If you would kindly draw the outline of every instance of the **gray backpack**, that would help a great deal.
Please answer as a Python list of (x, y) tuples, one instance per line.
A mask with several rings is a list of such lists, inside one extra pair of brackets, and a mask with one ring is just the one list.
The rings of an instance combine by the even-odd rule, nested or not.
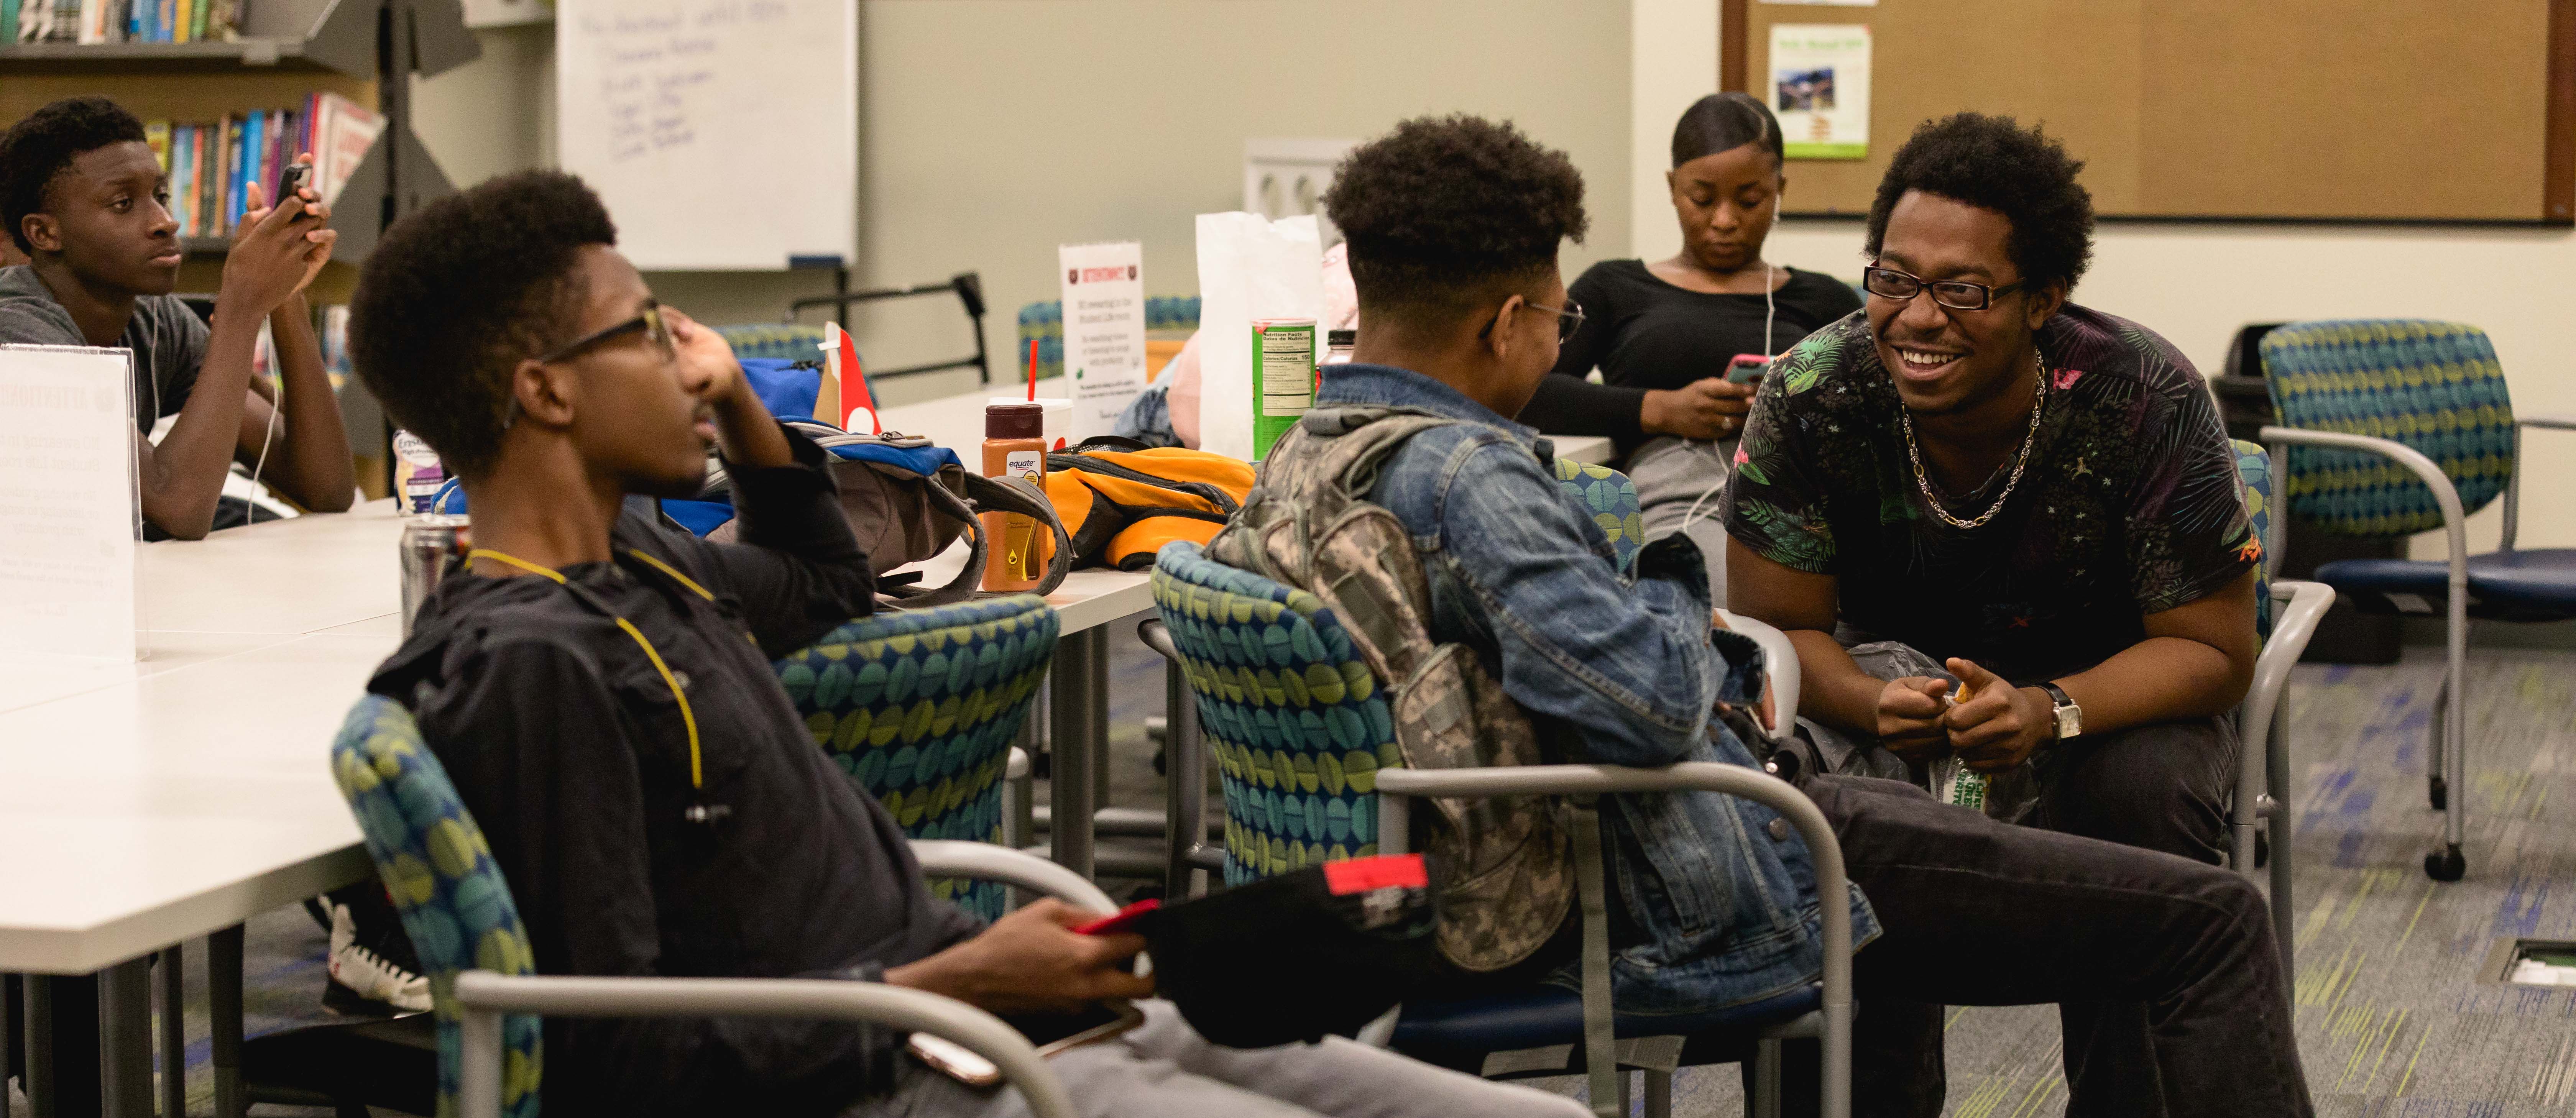
[[(1212, 559), (1314, 594), (1341, 619), (1389, 695), (1398, 746), (1408, 767), (1425, 770), (1541, 764), (1538, 739), (1526, 715), (1467, 647), (1432, 642), (1427, 581), (1410, 533), (1387, 509), (1366, 499), (1380, 463), (1415, 433), (1461, 421), (1414, 409), (1370, 407), (1311, 410), (1273, 449), (1240, 511), (1207, 547)], [(1551, 796), (1475, 799), (1437, 799), (1420, 848), (1446, 867), (1437, 942), (1444, 957), (1466, 971), (1489, 972), (1523, 961), (1559, 930), (1577, 890), (1569, 822), (1563, 804)]]

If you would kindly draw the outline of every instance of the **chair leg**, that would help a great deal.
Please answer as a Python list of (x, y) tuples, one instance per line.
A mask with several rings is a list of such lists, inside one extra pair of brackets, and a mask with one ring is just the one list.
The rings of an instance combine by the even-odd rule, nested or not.
[(1616, 1081), (1617, 1097), (1617, 1112), (1623, 1116), (1632, 1113), (1632, 1078), (1627, 1068), (1616, 1068), (1613, 1073)]
[(2464, 840), (2466, 787), (2465, 772), (2467, 697), (2465, 693), (2466, 623), (2454, 602), (2454, 616), (2450, 619), (2441, 727), (2445, 747), (2440, 758), (2445, 816), (2443, 845), (2424, 858), (2427, 875), (2437, 881), (2458, 881), (2466, 874), (2462, 847)]
[(2447, 784), (2445, 778), (2445, 760), (2447, 740), (2447, 713), (2449, 693), (2449, 678), (2447, 673), (2437, 686), (2427, 733), (2427, 764), (2429, 801), (2432, 810), (2447, 810)]
[(1755, 1060), (1753, 1097), (1749, 1102), (1748, 1112), (1752, 1118), (1780, 1118), (1781, 1105), (1782, 1051), (1780, 1040), (1767, 1038), (1758, 1042)]
[(2270, 801), (2267, 822), (2270, 836), (2271, 911), (2281, 958), (2284, 983), (2289, 986), (2289, 1002), (2295, 1011), (2295, 906), (2293, 898), (2293, 822), (2295, 818), (2290, 791), (2288, 742), (2289, 710), (2286, 693), (2274, 707), (2273, 722), (2266, 745), (2266, 780)]
[(1643, 1118), (1671, 1118), (1672, 1106), (1673, 1072), (1646, 1069), (1642, 1072), (1644, 1100)]

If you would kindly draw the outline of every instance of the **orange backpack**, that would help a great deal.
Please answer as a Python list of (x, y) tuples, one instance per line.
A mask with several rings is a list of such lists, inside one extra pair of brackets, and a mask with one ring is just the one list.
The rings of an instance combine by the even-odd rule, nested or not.
[(1103, 435), (1049, 456), (1045, 488), (1070, 538), (1075, 568), (1099, 566), (1123, 570), (1150, 569), (1160, 547), (1176, 539), (1204, 543), (1212, 539), (1246, 498), (1254, 482), (1253, 465), (1224, 455), (1179, 447), (1149, 448), (1133, 440)]

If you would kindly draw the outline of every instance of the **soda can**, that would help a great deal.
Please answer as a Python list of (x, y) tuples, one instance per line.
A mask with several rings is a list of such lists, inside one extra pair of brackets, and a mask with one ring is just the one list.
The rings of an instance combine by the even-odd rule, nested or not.
[(451, 559), (461, 556), (470, 548), (469, 517), (454, 515), (423, 515), (405, 523), (399, 547), (402, 602), (402, 629), (407, 639), (417, 612), (443, 576)]

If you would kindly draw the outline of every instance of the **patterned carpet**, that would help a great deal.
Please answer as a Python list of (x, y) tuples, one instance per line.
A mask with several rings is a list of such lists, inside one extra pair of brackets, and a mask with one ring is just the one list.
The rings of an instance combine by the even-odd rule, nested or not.
[[(2423, 796), (2425, 734), (2441, 663), (2425, 649), (2410, 649), (2406, 662), (2390, 667), (2303, 667), (2292, 683), (2293, 755), (2296, 773), (2300, 1045), (2320, 1114), (2342, 1118), (2569, 1118), (2576, 1115), (2576, 990), (2539, 991), (2480, 984), (2475, 973), (2496, 936), (2576, 936), (2576, 652), (2505, 650), (2474, 651), (2471, 666), (2468, 879), (2448, 886), (2427, 881), (2419, 863), (2440, 829)], [(1961, 1118), (2054, 1118), (2067, 1105), (2053, 1008), (1953, 1010), (1948, 1040), (1951, 1115)], [(301, 912), (290, 908), (251, 923), (247, 964), (253, 1034), (317, 1018), (324, 937)], [(1112, 801), (1137, 807), (1161, 803), (1140, 721), (1161, 706), (1160, 663), (1130, 639), (1114, 645)], [(1679, 1078), (1676, 1114), (1711, 1117), (1742, 1113), (1736, 1070), (1727, 1067), (1685, 1070)], [(191, 950), (191, 1110), (210, 1110), (202, 1009), (202, 952)], [(1579, 1080), (1539, 1081), (1579, 1095)]]

